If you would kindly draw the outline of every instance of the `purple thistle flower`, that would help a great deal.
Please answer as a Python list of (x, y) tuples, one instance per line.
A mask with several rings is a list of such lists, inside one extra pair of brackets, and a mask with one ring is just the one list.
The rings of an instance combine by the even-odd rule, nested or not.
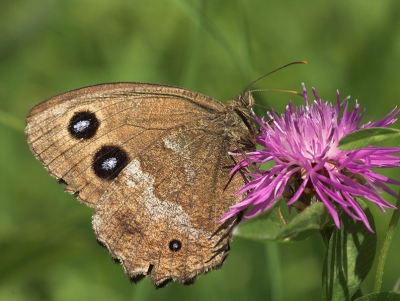
[[(260, 132), (255, 141), (263, 148), (246, 154), (237, 153), (232, 155), (243, 156), (243, 161), (236, 165), (232, 173), (245, 166), (252, 166), (255, 173), (250, 173), (251, 181), (236, 193), (248, 192), (247, 196), (239, 203), (231, 207), (229, 211), (221, 218), (220, 222), (253, 205), (252, 209), (246, 214), (245, 219), (250, 218), (270, 208), (276, 201), (282, 197), (286, 199), (289, 209), (293, 206), (300, 211), (315, 202), (323, 202), (332, 216), (336, 226), (341, 228), (337, 210), (343, 210), (355, 219), (363, 221), (368, 229), (373, 232), (363, 211), (356, 201), (354, 197), (363, 197), (373, 202), (385, 213), (384, 207), (397, 209), (378, 195), (384, 191), (397, 198), (397, 194), (384, 183), (400, 185), (400, 182), (385, 176), (376, 173), (371, 169), (382, 168), (400, 167), (400, 158), (392, 154), (400, 154), (400, 148), (372, 146), (350, 151), (338, 149), (339, 140), (353, 131), (373, 127), (386, 127), (394, 123), (400, 110), (393, 109), (390, 113), (377, 122), (371, 121), (364, 125), (359, 125), (364, 113), (357, 102), (353, 111), (348, 111), (348, 104), (349, 96), (342, 100), (338, 91), (336, 106), (319, 98), (315, 89), (312, 89), (316, 100), (310, 105), (307, 92), (303, 83), (303, 93), (306, 105), (294, 108), (291, 100), (283, 115), (279, 115), (274, 111), (268, 114), (269, 122), (265, 122), (264, 118), (260, 119), (253, 113), (254, 118), (260, 126)], [(274, 166), (268, 170), (262, 170), (261, 163), (274, 162)], [(343, 108), (342, 118), (338, 115)]]

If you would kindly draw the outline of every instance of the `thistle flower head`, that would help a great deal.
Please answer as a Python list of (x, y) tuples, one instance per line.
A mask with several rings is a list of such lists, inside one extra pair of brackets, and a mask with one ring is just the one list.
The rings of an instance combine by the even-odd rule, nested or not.
[[(373, 127), (386, 127), (394, 123), (399, 112), (396, 108), (380, 120), (360, 125), (364, 112), (356, 101), (354, 111), (349, 110), (349, 96), (342, 100), (338, 91), (336, 104), (321, 100), (313, 88), (315, 100), (310, 104), (307, 92), (303, 83), (303, 92), (305, 105), (295, 108), (291, 101), (283, 114), (279, 115), (274, 111), (267, 114), (269, 120), (259, 119), (253, 111), (254, 118), (261, 128), (256, 140), (261, 149), (245, 154), (238, 153), (233, 155), (243, 156), (243, 160), (233, 169), (232, 173), (245, 166), (251, 166), (254, 171), (250, 175), (251, 181), (236, 193), (248, 192), (246, 196), (240, 203), (235, 205), (222, 217), (222, 221), (254, 205), (244, 218), (250, 218), (268, 209), (281, 197), (285, 198), (288, 206), (301, 210), (315, 202), (323, 202), (332, 216), (336, 226), (340, 227), (338, 211), (342, 210), (355, 219), (363, 221), (367, 228), (372, 231), (365, 214), (354, 197), (363, 197), (374, 203), (385, 213), (384, 207), (395, 209), (397, 208), (386, 201), (379, 195), (384, 191), (397, 198), (397, 194), (386, 185), (387, 183), (400, 185), (400, 182), (377, 173), (372, 169), (400, 167), (400, 157), (393, 154), (400, 154), (400, 148), (371, 146), (355, 150), (341, 150), (338, 146), (339, 140), (353, 131)], [(268, 170), (263, 170), (262, 163), (271, 162), (275, 165)]]

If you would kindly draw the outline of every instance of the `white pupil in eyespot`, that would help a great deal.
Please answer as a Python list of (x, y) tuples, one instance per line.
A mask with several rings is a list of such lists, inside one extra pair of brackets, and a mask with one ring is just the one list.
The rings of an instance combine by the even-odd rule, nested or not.
[(85, 130), (90, 124), (90, 121), (88, 120), (84, 120), (77, 122), (73, 127), (76, 133), (77, 132), (81, 132)]
[(102, 164), (102, 168), (105, 170), (111, 170), (115, 168), (117, 164), (117, 159), (114, 157), (113, 157), (106, 159)]

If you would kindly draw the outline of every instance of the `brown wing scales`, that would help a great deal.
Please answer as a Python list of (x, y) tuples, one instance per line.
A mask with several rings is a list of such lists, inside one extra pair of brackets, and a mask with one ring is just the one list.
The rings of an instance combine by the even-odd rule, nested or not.
[[(227, 152), (236, 149), (236, 142), (241, 137), (252, 139), (253, 134), (234, 110), (226, 111), (224, 105), (210, 98), (195, 92), (173, 87), (144, 84), (122, 83), (101, 85), (75, 90), (52, 98), (34, 107), (28, 115), (26, 133), (31, 150), (46, 167), (50, 174), (66, 185), (67, 192), (78, 194), (79, 200), (95, 208), (93, 224), (98, 240), (108, 248), (112, 257), (120, 261), (129, 277), (135, 281), (150, 273), (153, 284), (160, 287), (173, 280), (186, 284), (193, 283), (197, 275), (205, 273), (222, 265), (228, 253), (232, 229), (238, 220), (235, 216), (221, 225), (215, 222), (233, 205), (242, 198), (233, 194), (246, 182), (242, 174), (228, 175), (234, 162)], [(226, 124), (226, 120), (233, 120), (232, 124)]]

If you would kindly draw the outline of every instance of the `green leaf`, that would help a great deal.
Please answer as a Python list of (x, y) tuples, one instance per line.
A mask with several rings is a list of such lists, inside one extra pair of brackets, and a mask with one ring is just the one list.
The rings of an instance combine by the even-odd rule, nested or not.
[(339, 142), (339, 148), (343, 150), (348, 150), (357, 149), (365, 147), (372, 145), (376, 145), (381, 142), (391, 139), (394, 139), (400, 137), (400, 130), (388, 128), (367, 128), (369, 129), (364, 129), (353, 132), (343, 138)]
[(279, 203), (277, 203), (269, 210), (257, 216), (242, 223), (236, 230), (234, 234), (239, 237), (262, 241), (278, 241), (282, 242), (303, 240), (315, 233), (319, 233), (322, 229), (331, 223), (330, 215), (325, 207), (322, 203), (316, 203), (306, 209), (293, 218), (289, 223), (286, 223), (280, 213)]
[[(387, 257), (388, 251), (394, 236), (395, 230), (400, 218), (400, 214), (399, 210), (394, 210), (392, 217), (389, 223), (389, 226), (386, 233), (378, 259), (378, 261), (375, 278), (374, 288), (374, 292), (381, 292), (381, 286), (383, 277), (384, 269)], [(396, 208), (400, 208), (400, 193), (395, 204)]]
[[(354, 219), (344, 212), (340, 214), (341, 222), (341, 229), (335, 229), (330, 240), (324, 263), (323, 272), (323, 292), (325, 301), (336, 300), (340, 301), (349, 300), (356, 292), (370, 270), (375, 256), (377, 239), (375, 233), (371, 233), (365, 226), (363, 222)], [(365, 213), (373, 230), (375, 231), (375, 226), (372, 214), (364, 202), (357, 200)]]
[(355, 300), (356, 301), (400, 301), (400, 294), (395, 292), (388, 291), (386, 292), (372, 293), (364, 296)]

